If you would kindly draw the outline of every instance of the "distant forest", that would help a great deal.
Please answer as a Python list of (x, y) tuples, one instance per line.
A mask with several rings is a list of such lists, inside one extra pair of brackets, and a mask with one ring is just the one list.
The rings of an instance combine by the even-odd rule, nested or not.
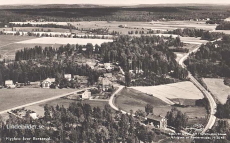
[(163, 19), (168, 20), (177, 20), (204, 19), (208, 18), (213, 19), (224, 19), (230, 16), (229, 6), (214, 6), (216, 7), (208, 6), (181, 6), (177, 7), (173, 6), (166, 6), (160, 7), (156, 6), (150, 7), (151, 6), (141, 7), (123, 7), (125, 8), (119, 7), (104, 7), (98, 8), (100, 7), (88, 8), (63, 8), (59, 8), (48, 8), (28, 9), (30, 8), (24, 9), (0, 9), (0, 21), (2, 25), (11, 21), (22, 21), (40, 19), (44, 19), (47, 21), (106, 21), (144, 21), (159, 20)]

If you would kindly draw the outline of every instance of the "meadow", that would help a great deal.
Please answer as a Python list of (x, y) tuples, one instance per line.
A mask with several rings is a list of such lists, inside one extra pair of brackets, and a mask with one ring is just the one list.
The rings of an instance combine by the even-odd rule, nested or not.
[(194, 84), (189, 81), (184, 81), (186, 82), (181, 82), (169, 84), (154, 86), (145, 86), (129, 87), (131, 88), (139, 91), (144, 93), (151, 94), (155, 97), (162, 99), (164, 102), (164, 99), (195, 99), (193, 100), (201, 99), (204, 97), (202, 93), (198, 90)]
[[(166, 116), (167, 112), (170, 111), (173, 106), (166, 104), (165, 102), (160, 99), (145, 93), (135, 90), (131, 88), (126, 88), (128, 89), (123, 89), (116, 97), (115, 102), (116, 106), (123, 110), (127, 112), (131, 112), (129, 111), (133, 109), (134, 113), (139, 109), (143, 111), (145, 111), (145, 107), (147, 104), (151, 104), (153, 107), (153, 112), (155, 115), (159, 115)], [(206, 120), (207, 116), (207, 113), (205, 108), (203, 107), (190, 106), (186, 107), (175, 107), (177, 108), (184, 113), (186, 113), (189, 118), (188, 121), (189, 121), (189, 125), (193, 125), (195, 123), (199, 123), (204, 124)]]
[(63, 44), (65, 45), (69, 43), (69, 44), (73, 44), (86, 45), (88, 43), (92, 43), (94, 45), (98, 44), (99, 45), (100, 45), (105, 42), (111, 42), (114, 40), (104, 39), (97, 39), (81, 38), (68, 38), (52, 37), (43, 37), (39, 38), (28, 40), (18, 42), (16, 43), (31, 44)]
[[(214, 30), (216, 26), (214, 25), (209, 25), (204, 22), (206, 21), (198, 21), (200, 22), (194, 21), (161, 21), (143, 22), (126, 22), (112, 21), (106, 22), (108, 21), (91, 21), (89, 22), (86, 21), (82, 22), (72, 22), (71, 24), (81, 29), (82, 28), (89, 29), (89, 28), (93, 29), (102, 28), (108, 28), (110, 32), (115, 31), (120, 32), (123, 34), (128, 34), (128, 31), (143, 31), (147, 32), (148, 30), (148, 29), (164, 31), (174, 30), (180, 28), (194, 28), (208, 30)], [(121, 28), (117, 26), (122, 25), (126, 27), (127, 28)]]
[(29, 44), (15, 43), (11, 43), (13, 44), (9, 44), (4, 46), (0, 48), (0, 54), (5, 56), (4, 57), (4, 58), (9, 59), (10, 59), (14, 60), (16, 51), (26, 48), (32, 48), (36, 46), (40, 46), (44, 48), (45, 47), (49, 47), (58, 48), (63, 44), (39, 44), (33, 43)]
[(0, 35), (0, 51), (2, 46), (3, 47), (6, 45), (12, 44), (16, 42), (27, 40), (32, 39), (36, 38), (35, 37), (27, 36), (20, 36), (6, 35)]
[(204, 83), (208, 86), (207, 87), (210, 91), (221, 104), (225, 104), (229, 95), (230, 95), (230, 87), (225, 85), (224, 83), (224, 79), (220, 78), (203, 78)]
[(75, 89), (51, 89), (33, 88), (17, 88), (15, 89), (0, 89), (0, 111), (6, 110), (12, 108), (26, 104), (42, 100), (60, 95), (72, 92), (77, 90)]

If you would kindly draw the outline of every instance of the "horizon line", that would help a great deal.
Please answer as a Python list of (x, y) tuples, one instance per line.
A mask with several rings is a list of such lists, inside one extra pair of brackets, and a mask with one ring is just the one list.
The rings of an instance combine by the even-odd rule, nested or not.
[(3, 4), (1, 5), (0, 3), (0, 6), (16, 6), (31, 5), (91, 5), (106, 6), (131, 6), (146, 5), (176, 5), (174, 4), (181, 5), (191, 4), (194, 5), (227, 5), (225, 4), (230, 5), (230, 1), (229, 3), (207, 3), (209, 4), (205, 3), (160, 3), (150, 4), (152, 3), (147, 4), (143, 3), (143, 4), (136, 3), (130, 4), (110, 4), (106, 3), (102, 4), (92, 3), (71, 3), (73, 4), (69, 3), (46, 3), (48, 4), (44, 3), (45, 4), (41, 3), (33, 3), (17, 4)]

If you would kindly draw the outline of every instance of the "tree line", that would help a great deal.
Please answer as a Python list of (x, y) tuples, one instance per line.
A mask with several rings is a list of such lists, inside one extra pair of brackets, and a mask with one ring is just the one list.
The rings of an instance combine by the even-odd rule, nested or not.
[[(87, 76), (88, 78), (88, 82), (89, 84), (93, 84), (98, 81), (98, 77), (100, 76), (100, 73), (96, 71), (91, 69), (88, 65), (74, 64), (76, 63), (69, 62), (65, 63), (65, 64), (57, 62), (45, 62), (44, 65), (41, 63), (35, 62), (31, 60), (27, 61), (23, 61), (10, 63), (7, 65), (1, 64), (0, 67), (0, 82), (1, 86), (3, 84), (5, 80), (13, 80), (14, 83), (18, 82), (19, 83), (24, 83), (26, 84), (30, 82), (39, 81), (43, 80), (47, 78), (55, 78), (56, 80), (56, 84), (62, 84), (64, 88), (66, 86), (67, 86), (68, 82), (63, 81), (64, 77), (64, 74), (69, 74), (74, 75)], [(65, 83), (64, 85), (61, 83)], [(69, 86), (72, 87), (72, 85)]]
[(177, 20), (204, 19), (208, 18), (217, 19), (224, 19), (229, 17), (228, 7), (218, 6), (212, 7), (214, 8), (203, 6), (180, 6), (176, 7), (170, 6), (161, 6), (163, 7), (155, 6), (147, 6), (145, 7), (125, 8), (119, 7), (115, 7), (89, 8), (73, 8), (44, 8), (30, 9), (26, 8), (22, 9), (1, 9), (0, 14), (0, 21), (7, 24), (8, 22), (17, 21), (22, 21), (38, 19), (43, 19), (46, 21), (66, 22), (81, 21), (141, 21), (164, 20)]
[(28, 23), (24, 24), (10, 23), (7, 25), (10, 27), (35, 27), (50, 28), (57, 28), (70, 29), (74, 29), (72, 30), (76, 29), (76, 27), (69, 23), (66, 25), (51, 24), (32, 24)]
[(224, 21), (226, 22), (221, 22), (218, 26), (217, 24), (216, 30), (230, 30), (230, 22)]
[(211, 41), (221, 38), (224, 34), (219, 32), (211, 32), (201, 29), (189, 28), (185, 28), (183, 29), (176, 29), (172, 31), (168, 31), (167, 33), (170, 34), (174, 34), (179, 35), (183, 37), (201, 37), (202, 40), (206, 40)]

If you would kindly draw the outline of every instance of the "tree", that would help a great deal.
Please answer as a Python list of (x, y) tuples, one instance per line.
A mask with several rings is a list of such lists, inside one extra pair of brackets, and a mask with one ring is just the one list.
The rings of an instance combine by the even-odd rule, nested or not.
[(149, 113), (153, 113), (153, 106), (151, 104), (147, 104), (145, 107), (145, 111), (147, 114), (148, 116)]
[(0, 70), (0, 87), (3, 83), (2, 72)]
[(125, 84), (128, 88), (130, 86), (131, 80), (131, 76), (130, 72), (126, 71), (128, 72), (125, 72)]
[(166, 118), (168, 119), (168, 122), (167, 122), (169, 126), (172, 126), (176, 128), (177, 129), (175, 130), (179, 132), (182, 128), (186, 126), (188, 121), (188, 118), (186, 114), (184, 114), (176, 108), (173, 107), (171, 110), (172, 111), (167, 112)]

